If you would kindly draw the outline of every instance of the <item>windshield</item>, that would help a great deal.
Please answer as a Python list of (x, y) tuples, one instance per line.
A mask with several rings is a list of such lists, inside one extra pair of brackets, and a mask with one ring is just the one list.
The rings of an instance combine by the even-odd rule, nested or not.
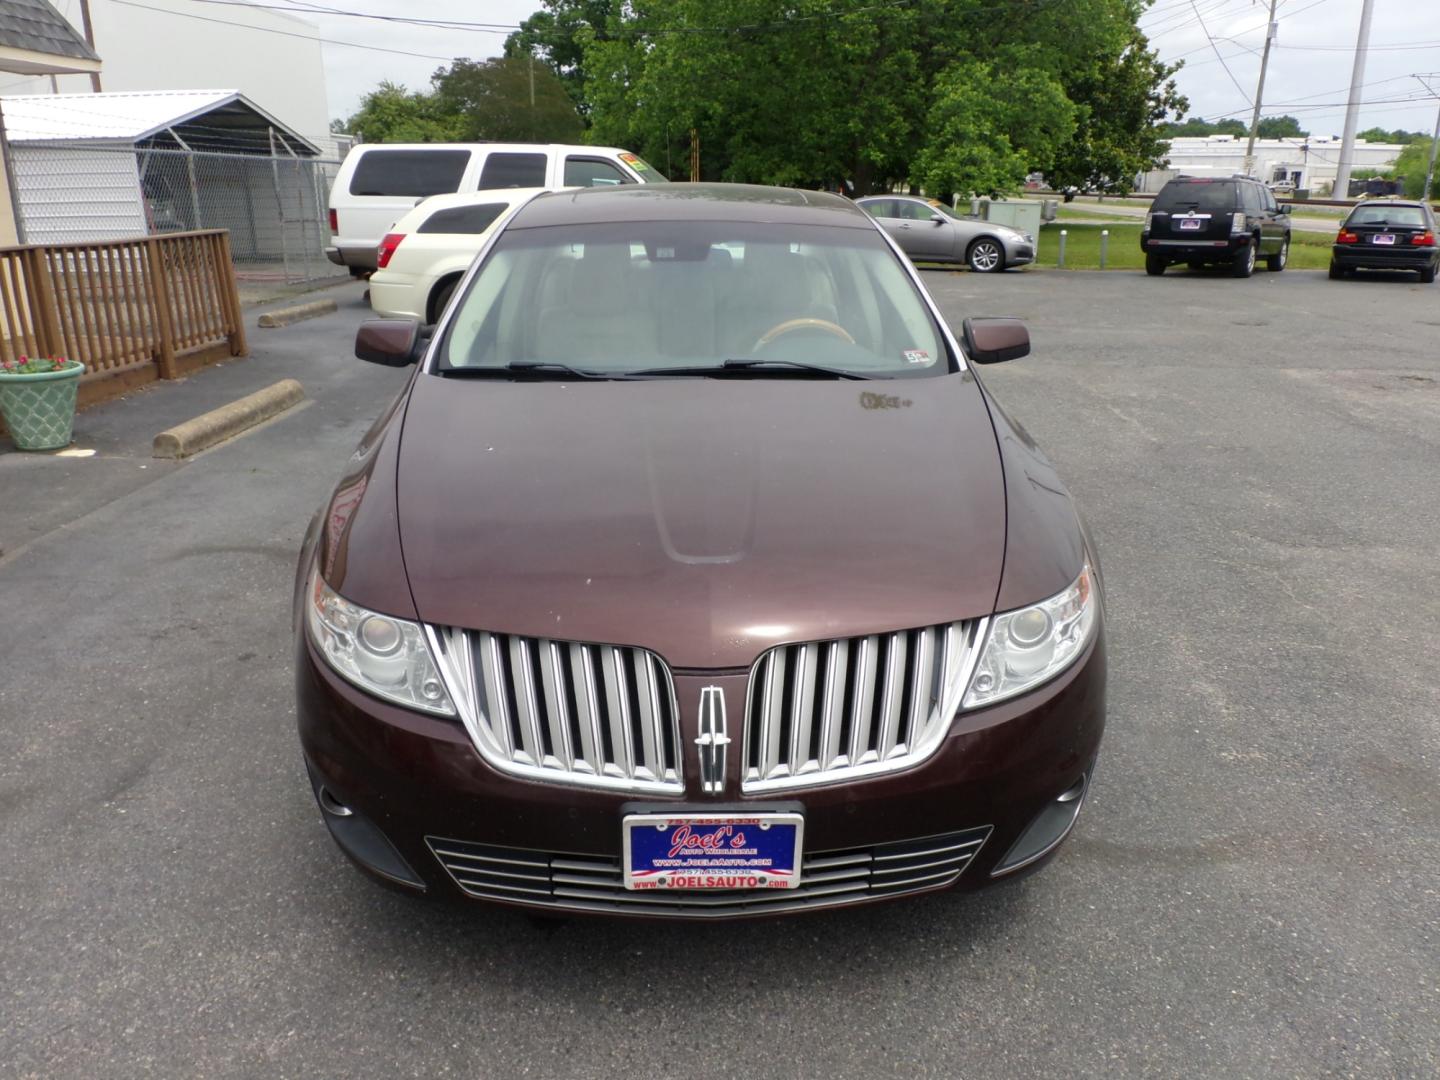
[(663, 376), (667, 369), (716, 369), (727, 361), (755, 360), (750, 372), (799, 377), (798, 365), (812, 365), (873, 378), (930, 375), (949, 371), (949, 358), (941, 333), (910, 277), (881, 237), (871, 229), (723, 222), (661, 221), (508, 230), (503, 233), (460, 302), (440, 352), (439, 371), (551, 364), (606, 375), (640, 371)]
[(1185, 211), (1193, 210), (1228, 213), (1237, 208), (1238, 204), (1233, 184), (1224, 182), (1216, 183), (1173, 183), (1166, 186), (1155, 199), (1152, 205), (1152, 210), (1168, 212), (1176, 210)]

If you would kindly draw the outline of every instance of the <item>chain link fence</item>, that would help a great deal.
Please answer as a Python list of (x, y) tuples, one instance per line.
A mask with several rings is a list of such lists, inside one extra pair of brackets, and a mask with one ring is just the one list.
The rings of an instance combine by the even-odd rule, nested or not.
[(22, 243), (39, 244), (90, 242), (202, 229), (228, 229), (238, 279), (245, 281), (295, 283), (346, 274), (345, 269), (330, 263), (323, 252), (329, 241), (327, 197), (340, 161), (300, 157), (283, 151), (270, 155), (204, 152), (86, 143), (11, 144), (11, 160)]

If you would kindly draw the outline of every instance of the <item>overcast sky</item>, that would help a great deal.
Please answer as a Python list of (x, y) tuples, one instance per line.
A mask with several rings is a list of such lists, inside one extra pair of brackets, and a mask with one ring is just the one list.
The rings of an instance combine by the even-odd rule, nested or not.
[[(258, 0), (292, 10), (319, 27), (325, 46), (331, 116), (349, 116), (362, 95), (384, 79), (424, 88), (436, 67), (456, 57), (482, 58), (500, 54), (507, 31), (539, 7), (538, 0), (353, 0), (343, 4), (335, 0)], [(1178, 83), (1191, 102), (1191, 113), (1211, 120), (1233, 115), (1248, 122), (1258, 75), (1268, 0), (1158, 0), (1140, 22), (1166, 60), (1185, 59)], [(1340, 134), (1363, 0), (1278, 0), (1278, 36), (1272, 53), (1264, 96), (1265, 114), (1291, 112), (1314, 134)], [(1440, 0), (1376, 0), (1362, 94), (1361, 129), (1373, 126), (1431, 131), (1435, 123), (1437, 102), (1413, 75), (1440, 72)], [(306, 11), (312, 5), (406, 18), (497, 24), (494, 32), (450, 26), (422, 26)], [(346, 47), (340, 41), (374, 48)], [(1440, 77), (1430, 81), (1440, 91)]]

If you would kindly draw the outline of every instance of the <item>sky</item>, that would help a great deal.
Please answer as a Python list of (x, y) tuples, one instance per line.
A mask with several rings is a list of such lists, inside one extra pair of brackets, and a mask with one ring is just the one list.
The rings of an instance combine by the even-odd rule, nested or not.
[[(361, 96), (385, 78), (417, 89), (426, 86), (434, 69), (456, 57), (482, 58), (500, 54), (506, 33), (540, 5), (534, 0), (255, 0), (298, 14), (317, 26), (323, 40), (331, 115), (348, 116), (357, 108)], [(1185, 60), (1177, 82), (1191, 102), (1190, 114), (1212, 120), (1233, 116), (1248, 122), (1258, 75), (1269, 0), (1156, 0), (1140, 22), (1165, 60)], [(1270, 59), (1261, 115), (1292, 113), (1314, 134), (1341, 134), (1363, 0), (1277, 0), (1277, 36)], [(1435, 73), (1430, 83), (1440, 94), (1440, 0), (1375, 0), (1359, 126), (1432, 131), (1440, 101), (1413, 75)], [(315, 8), (339, 9), (392, 17), (493, 24), (491, 29), (436, 25), (423, 26), (327, 13)]]

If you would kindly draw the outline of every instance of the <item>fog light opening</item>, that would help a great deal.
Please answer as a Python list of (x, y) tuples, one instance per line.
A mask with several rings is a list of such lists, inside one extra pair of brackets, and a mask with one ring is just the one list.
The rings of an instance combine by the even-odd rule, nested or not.
[(322, 786), (317, 793), (318, 801), (323, 811), (333, 816), (343, 818), (353, 816), (353, 810), (341, 803), (330, 793), (328, 789)]
[(1039, 812), (992, 871), (990, 876), (995, 877), (1013, 872), (1038, 860), (1051, 852), (1065, 839), (1077, 820), (1088, 787), (1089, 775), (1088, 771)]

